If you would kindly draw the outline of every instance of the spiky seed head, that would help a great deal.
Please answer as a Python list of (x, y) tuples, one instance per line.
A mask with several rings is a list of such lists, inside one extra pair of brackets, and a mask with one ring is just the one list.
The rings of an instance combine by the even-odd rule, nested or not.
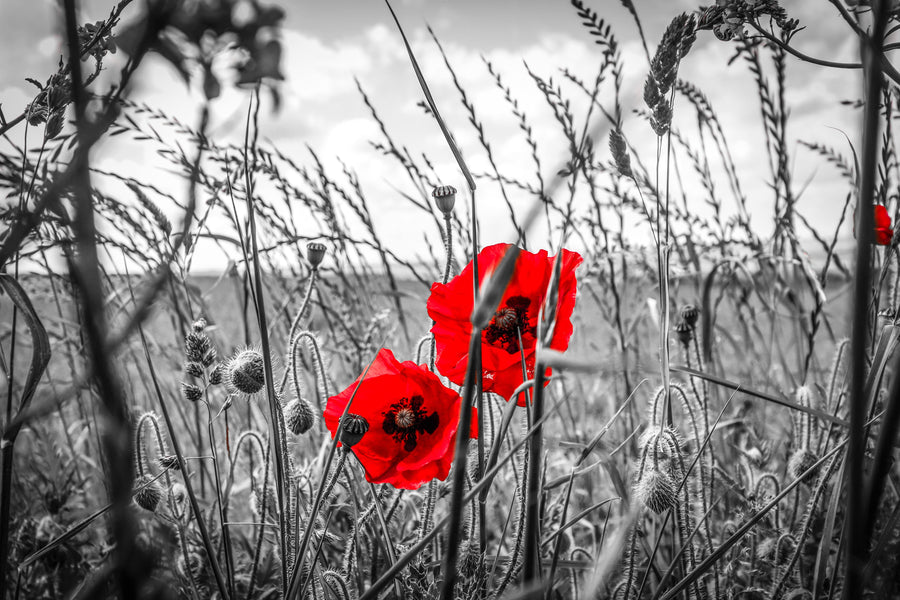
[(239, 352), (228, 362), (226, 370), (226, 382), (231, 392), (251, 396), (259, 392), (265, 386), (264, 358), (258, 350), (252, 349), (246, 349)]
[(198, 362), (187, 361), (184, 366), (185, 374), (192, 377), (197, 378), (202, 378), (204, 373), (204, 369)]
[(645, 471), (636, 484), (634, 491), (635, 497), (647, 508), (658, 514), (674, 506), (676, 501), (675, 484), (669, 475), (658, 469), (652, 468)]
[(180, 470), (180, 465), (175, 455), (170, 454), (160, 456), (157, 461), (161, 468), (166, 469)]
[(296, 398), (288, 403), (283, 409), (284, 413), (285, 422), (289, 430), (295, 435), (301, 435), (309, 430), (315, 424), (315, 416), (308, 401), (302, 398)]
[(210, 373), (209, 376), (209, 385), (218, 385), (222, 383), (223, 379), (223, 374), (224, 368), (222, 363), (217, 363)]
[(694, 332), (694, 328), (687, 323), (683, 318), (675, 325), (675, 330), (678, 336), (679, 341), (686, 347), (689, 345), (693, 338)]
[(182, 392), (182, 396), (187, 400), (193, 403), (198, 401), (202, 399), (203, 395), (203, 391), (197, 386), (193, 384), (182, 382), (181, 387)]
[(309, 242), (307, 245), (307, 258), (314, 270), (317, 269), (322, 262), (326, 254), (327, 248), (324, 244), (317, 242)]
[(682, 319), (691, 327), (695, 327), (699, 319), (700, 311), (698, 307), (692, 304), (686, 304), (681, 308), (680, 315)]
[[(818, 461), (818, 457), (811, 451), (807, 448), (803, 447), (795, 451), (788, 460), (788, 472), (793, 479), (798, 479)], [(814, 473), (810, 473), (803, 481), (808, 482), (814, 477)]]
[(342, 434), (340, 440), (344, 447), (349, 448), (360, 442), (363, 437), (369, 429), (369, 423), (364, 417), (352, 413), (348, 413), (340, 419), (343, 425)]
[(143, 487), (134, 494), (134, 500), (140, 507), (150, 512), (154, 512), (162, 499), (163, 491), (160, 485), (155, 481), (151, 481), (151, 478), (145, 475), (138, 480), (138, 485)]
[(455, 199), (457, 191), (453, 186), (436, 186), (432, 192), (432, 195), (438, 208), (444, 215), (448, 215), (452, 212), (455, 205)]

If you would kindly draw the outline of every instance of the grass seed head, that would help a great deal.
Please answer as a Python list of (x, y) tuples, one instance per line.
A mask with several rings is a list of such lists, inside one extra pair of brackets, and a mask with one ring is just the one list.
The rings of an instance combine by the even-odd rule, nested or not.
[(180, 470), (180, 465), (175, 455), (161, 455), (157, 460), (158, 465), (163, 469), (167, 469)]
[(617, 169), (622, 176), (627, 177), (632, 177), (632, 173), (630, 157), (625, 139), (621, 131), (617, 128), (613, 128), (610, 132), (609, 137), (609, 147), (616, 165)]
[(198, 379), (203, 377), (204, 373), (203, 367), (198, 363), (190, 361), (185, 363), (184, 368), (185, 374)]
[(188, 401), (193, 403), (203, 399), (203, 390), (199, 387), (193, 384), (182, 382), (181, 386), (182, 396)]

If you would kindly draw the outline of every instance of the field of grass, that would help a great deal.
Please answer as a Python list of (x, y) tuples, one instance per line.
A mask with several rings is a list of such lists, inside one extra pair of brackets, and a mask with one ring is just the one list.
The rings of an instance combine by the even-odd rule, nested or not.
[[(278, 90), (282, 9), (254, 3), (240, 19), (232, 1), (117, 4), (102, 22), (80, 25), (75, 0), (64, 0), (65, 57), (21, 116), (4, 115), (0, 132), (26, 131), (22, 145), (7, 135), (0, 149), (0, 186), (8, 201), (0, 211), (0, 365), (5, 376), (0, 454), (0, 598), (580, 599), (895, 598), (900, 596), (900, 472), (895, 460), (900, 414), (900, 254), (892, 226), (900, 209), (894, 120), (900, 101), (900, 75), (891, 63), (900, 17), (894, 2), (821, 2), (839, 13), (863, 47), (860, 64), (836, 64), (803, 54), (792, 43), (801, 26), (774, 0), (724, 0), (676, 17), (664, 31), (644, 31), (635, 2), (621, 1), (647, 54), (645, 62), (625, 63), (619, 36), (595, 9), (578, 0), (560, 4), (596, 43), (597, 79), (583, 82), (563, 65), (553, 75), (527, 71), (534, 87), (514, 91), (488, 61), (485, 65), (533, 156), (534, 174), (525, 179), (499, 169), (476, 106), (436, 36), (432, 41), (460, 95), (435, 99), (411, 45), (405, 45), (426, 116), (454, 160), (453, 173), (437, 173), (432, 160), (397, 141), (362, 84), (358, 90), (382, 136), (371, 144), (377, 159), (404, 171), (395, 199), (429, 224), (418, 252), (380, 236), (375, 217), (385, 199), (368, 196), (351, 164), (334, 173), (315, 152), (290, 157), (259, 135), (260, 96)], [(749, 197), (734, 161), (731, 138), (703, 90), (678, 76), (699, 36), (714, 36), (754, 82), (765, 142), (758, 155), (769, 167), (766, 198)], [(841, 106), (864, 119), (863, 135), (844, 151), (789, 136), (788, 61), (866, 71), (858, 103)], [(146, 53), (159, 54), (202, 93), (196, 123), (188, 124), (128, 97)], [(801, 150), (837, 173), (847, 198), (826, 230), (802, 211), (791, 164)], [(124, 140), (163, 158), (182, 186), (162, 190), (151, 175), (104, 171), (91, 161), (94, 146)], [(237, 82), (246, 93), (243, 140), (217, 140), (209, 126), (210, 108), (224, 87)], [(543, 100), (568, 148), (548, 164), (542, 139), (518, 101), (521, 93)], [(490, 171), (473, 173), (442, 113), (451, 102), (462, 105)], [(640, 107), (622, 107), (625, 70), (645, 80)], [(101, 77), (113, 50), (125, 54), (111, 90)], [(211, 253), (228, 257), (228, 266), (210, 274), (195, 266)], [(763, 204), (775, 208), (763, 233), (750, 216)], [(488, 204), (509, 208), (500, 221), (483, 217)], [(404, 43), (403, 14), (386, 3)]]

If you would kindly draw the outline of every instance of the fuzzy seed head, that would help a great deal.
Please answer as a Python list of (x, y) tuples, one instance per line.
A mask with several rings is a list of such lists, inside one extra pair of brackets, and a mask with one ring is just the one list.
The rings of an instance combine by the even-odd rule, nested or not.
[[(793, 479), (797, 479), (813, 466), (818, 460), (817, 456), (807, 448), (800, 448), (792, 454), (788, 462), (788, 472)], [(810, 473), (805, 480), (807, 482), (814, 477), (815, 473)]]
[(202, 399), (203, 395), (203, 391), (197, 386), (193, 384), (182, 382), (181, 387), (183, 397), (188, 401), (193, 403)]
[(322, 262), (327, 251), (327, 247), (323, 244), (318, 242), (309, 242), (307, 245), (307, 258), (314, 270), (317, 269)]
[(351, 413), (347, 413), (341, 420), (343, 425), (342, 434), (340, 440), (343, 446), (349, 448), (358, 443), (363, 437), (369, 429), (369, 423), (363, 416)]
[(677, 487), (669, 475), (655, 468), (646, 471), (640, 478), (634, 488), (635, 497), (647, 508), (658, 514), (674, 506), (676, 499), (675, 491)]
[(138, 486), (148, 484), (134, 494), (135, 503), (142, 508), (150, 512), (154, 512), (162, 499), (163, 491), (160, 485), (155, 481), (150, 482), (152, 478), (144, 476), (138, 480)]
[(449, 215), (453, 210), (455, 203), (455, 199), (457, 191), (453, 186), (439, 186), (433, 189), (432, 195), (435, 201), (435, 204), (444, 215)]
[(226, 370), (226, 381), (230, 391), (236, 394), (243, 394), (247, 396), (251, 396), (259, 392), (265, 386), (264, 360), (260, 352), (254, 349), (246, 349), (239, 352), (228, 362)]
[(309, 430), (315, 423), (315, 416), (308, 401), (300, 397), (289, 402), (283, 409), (285, 421), (288, 429), (295, 435), (301, 435)]

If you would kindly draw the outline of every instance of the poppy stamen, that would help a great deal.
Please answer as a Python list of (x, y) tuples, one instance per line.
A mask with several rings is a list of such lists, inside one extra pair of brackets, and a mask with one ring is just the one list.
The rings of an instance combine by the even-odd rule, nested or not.
[(414, 396), (410, 398), (403, 398), (399, 401), (390, 405), (389, 410), (384, 412), (383, 430), (392, 437), (395, 441), (404, 445), (404, 450), (410, 452), (416, 448), (417, 442), (417, 435), (426, 433), (431, 434), (437, 429), (440, 419), (436, 411), (429, 414), (422, 407), (424, 400), (421, 396)]

